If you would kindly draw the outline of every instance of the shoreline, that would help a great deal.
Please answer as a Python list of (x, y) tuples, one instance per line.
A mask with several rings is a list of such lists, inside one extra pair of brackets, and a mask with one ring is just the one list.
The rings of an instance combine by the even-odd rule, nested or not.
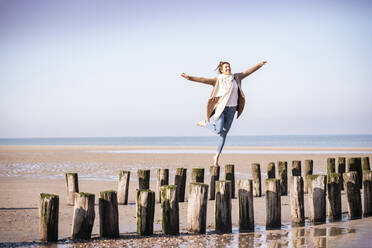
[[(146, 146), (147, 145), (136, 146), (114, 145), (0, 145), (0, 151), (9, 149), (14, 150), (26, 149), (24, 150), (33, 149), (51, 149), (49, 148), (60, 149), (82, 150), (89, 149), (98, 149), (96, 148), (105, 149), (124, 149), (128, 150), (135, 149), (215, 149), (216, 146), (177, 146), (178, 145), (170, 146), (156, 146), (152, 145)], [(319, 147), (315, 146), (224, 146), (224, 150), (255, 150), (259, 149), (266, 150), (322, 150), (351, 150), (372, 151), (372, 147), (368, 147), (338, 146), (323, 146)]]

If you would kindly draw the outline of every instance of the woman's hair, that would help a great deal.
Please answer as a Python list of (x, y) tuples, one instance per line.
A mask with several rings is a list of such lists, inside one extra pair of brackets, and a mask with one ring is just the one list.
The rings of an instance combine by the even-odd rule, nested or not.
[(229, 64), (230, 66), (230, 63), (225, 61), (220, 61), (218, 66), (217, 66), (215, 70), (217, 70), (218, 68), (219, 73), (222, 73), (222, 66), (225, 64)]

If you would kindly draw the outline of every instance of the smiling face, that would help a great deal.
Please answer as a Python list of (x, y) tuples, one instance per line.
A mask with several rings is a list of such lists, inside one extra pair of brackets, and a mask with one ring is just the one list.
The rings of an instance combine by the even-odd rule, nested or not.
[(230, 65), (229, 63), (224, 63), (220, 68), (220, 73), (222, 74), (229, 75), (231, 74), (231, 70)]

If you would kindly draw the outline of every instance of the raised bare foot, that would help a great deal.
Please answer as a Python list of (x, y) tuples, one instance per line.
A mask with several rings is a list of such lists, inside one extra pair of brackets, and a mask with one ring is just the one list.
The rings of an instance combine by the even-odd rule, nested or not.
[(197, 126), (204, 127), (206, 126), (206, 120), (202, 120), (204, 121), (200, 121), (196, 123)]

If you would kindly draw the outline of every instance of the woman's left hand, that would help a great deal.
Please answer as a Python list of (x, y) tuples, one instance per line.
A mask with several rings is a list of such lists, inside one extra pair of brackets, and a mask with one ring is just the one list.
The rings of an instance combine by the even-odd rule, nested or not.
[(266, 61), (262, 61), (260, 64), (260, 66), (262, 66), (266, 63), (268, 62)]

